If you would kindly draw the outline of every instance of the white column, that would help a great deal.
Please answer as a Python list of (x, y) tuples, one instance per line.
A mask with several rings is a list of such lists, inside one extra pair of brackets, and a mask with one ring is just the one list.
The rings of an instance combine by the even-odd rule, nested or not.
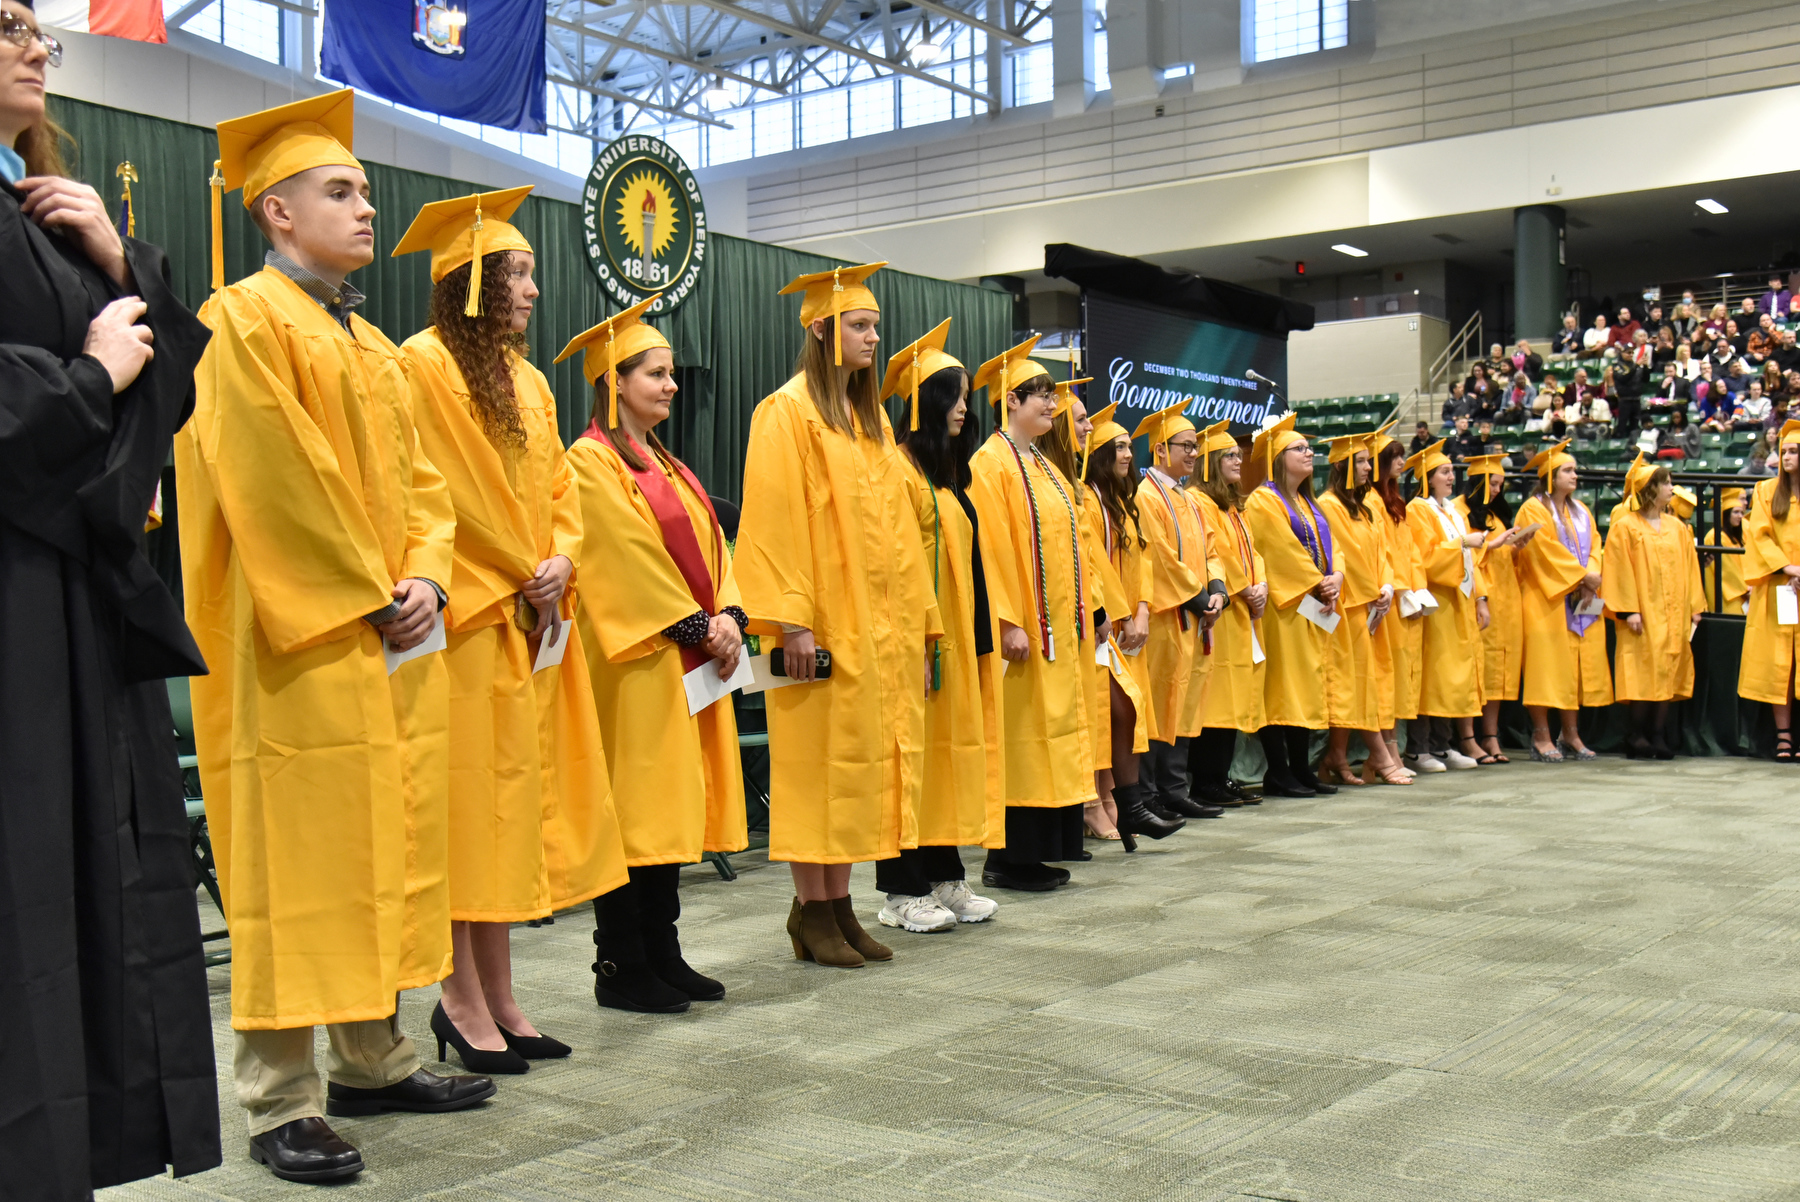
[(1097, 13), (1095, 0), (1052, 0), (1051, 13), (1054, 93), (1053, 112), (1058, 117), (1077, 115), (1085, 111), (1095, 96), (1095, 65), (1094, 32)]

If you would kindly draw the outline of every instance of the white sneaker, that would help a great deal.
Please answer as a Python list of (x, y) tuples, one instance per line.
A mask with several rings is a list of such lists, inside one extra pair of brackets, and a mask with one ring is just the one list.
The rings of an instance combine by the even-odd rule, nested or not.
[(957, 924), (957, 915), (940, 904), (934, 893), (916, 896), (888, 894), (886, 903), (877, 915), (878, 921), (885, 926), (900, 928), (916, 933), (928, 933), (954, 929)]
[(1451, 748), (1445, 753), (1445, 761), (1451, 769), (1460, 770), (1474, 769), (1480, 766), (1477, 760)]
[(1414, 759), (1417, 765), (1417, 773), (1439, 773), (1447, 771), (1446, 765), (1429, 753), (1419, 753)]
[(983, 922), (997, 912), (998, 903), (990, 898), (975, 894), (969, 887), (965, 879), (935, 883), (932, 894), (942, 907), (954, 914), (959, 921), (967, 923)]

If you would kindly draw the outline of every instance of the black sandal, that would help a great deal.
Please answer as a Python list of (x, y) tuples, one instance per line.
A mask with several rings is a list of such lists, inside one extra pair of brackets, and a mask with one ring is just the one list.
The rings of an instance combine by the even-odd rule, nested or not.
[[(1476, 737), (1470, 737), (1458, 740), (1465, 744), (1473, 744), (1476, 748), (1476, 754), (1472, 757), (1479, 766), (1488, 766), (1504, 762), (1494, 755), (1485, 751)], [(1467, 755), (1467, 751), (1463, 750), (1462, 754)]]
[(1777, 729), (1776, 734), (1776, 741), (1774, 757), (1776, 762), (1785, 763), (1792, 763), (1796, 761), (1796, 756), (1790, 731), (1786, 729)]

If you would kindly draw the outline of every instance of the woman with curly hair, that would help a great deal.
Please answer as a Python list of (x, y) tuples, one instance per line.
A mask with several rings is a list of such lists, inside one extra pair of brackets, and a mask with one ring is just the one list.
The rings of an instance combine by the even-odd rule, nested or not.
[(626, 884), (627, 874), (591, 687), (573, 617), (572, 583), (583, 539), (578, 491), (559, 436), (554, 397), (542, 373), (526, 360), (524, 335), (537, 297), (530, 244), (508, 220), (531, 189), (522, 187), (425, 205), (393, 253), (431, 250), (432, 325), (402, 345), (421, 445), (448, 483), (457, 519), (446, 617), (450, 695), (448, 870), (453, 961), (431, 1024), (442, 1057), (447, 1043), (474, 1072), (523, 1073), (529, 1060), (568, 1056), (569, 1046), (539, 1033), (517, 1004), (511, 988), (509, 924), (548, 915)]

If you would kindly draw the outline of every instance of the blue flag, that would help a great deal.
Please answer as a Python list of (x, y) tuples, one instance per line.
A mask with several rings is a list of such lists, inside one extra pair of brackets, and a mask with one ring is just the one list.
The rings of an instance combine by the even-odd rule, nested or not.
[(545, 0), (329, 0), (324, 9), (320, 74), (371, 94), (435, 114), (528, 133), (543, 133), (546, 127)]

